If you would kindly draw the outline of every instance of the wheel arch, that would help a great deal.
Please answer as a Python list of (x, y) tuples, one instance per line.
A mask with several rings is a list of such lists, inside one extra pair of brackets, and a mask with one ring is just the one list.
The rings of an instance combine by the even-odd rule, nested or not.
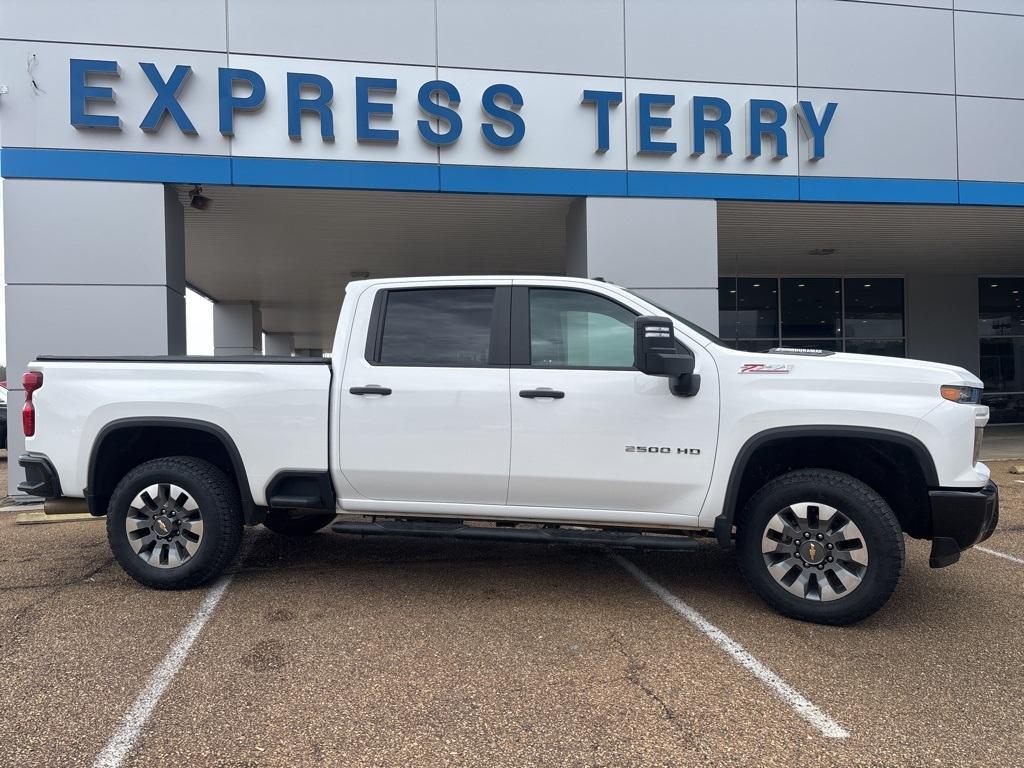
[[(104, 516), (113, 488), (127, 470), (147, 460), (174, 455), (188, 455), (206, 459), (220, 468), (237, 485), (242, 505), (243, 516), (247, 525), (259, 524), (265, 515), (265, 510), (255, 504), (241, 455), (233, 439), (222, 427), (207, 421), (177, 417), (129, 417), (112, 421), (101, 429), (94, 440), (90, 452), (85, 493), (90, 513), (96, 516)], [(159, 438), (162, 447), (131, 450), (145, 437)], [(117, 437), (125, 440), (128, 446), (121, 450), (114, 450)]]
[[(913, 458), (914, 465), (926, 487), (937, 487), (939, 483), (934, 461), (925, 445), (918, 439), (905, 433), (879, 428), (842, 425), (804, 425), (779, 427), (762, 431), (748, 438), (739, 451), (731, 469), (724, 499), (722, 511), (715, 520), (714, 533), (720, 545), (726, 546), (730, 543), (733, 525), (738, 513), (749, 496), (744, 486), (752, 460), (758, 452), (774, 444), (791, 444), (798, 441), (842, 440), (844, 445), (859, 444), (882, 444), (897, 448)], [(921, 531), (908, 530), (907, 522), (901, 519), (908, 533), (921, 536)]]

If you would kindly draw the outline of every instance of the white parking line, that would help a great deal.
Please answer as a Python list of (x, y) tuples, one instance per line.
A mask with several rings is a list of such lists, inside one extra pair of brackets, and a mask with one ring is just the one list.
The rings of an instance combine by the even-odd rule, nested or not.
[(1011, 561), (1018, 564), (1024, 565), (1024, 559), (1005, 553), (980, 546), (976, 546), (973, 548), (984, 553)]
[(720, 648), (765, 685), (773, 693), (821, 733), (825, 738), (846, 739), (851, 735), (841, 725), (826, 714), (783, 680), (742, 646), (681, 599), (657, 582), (632, 562), (616, 553), (608, 552), (609, 556), (618, 563), (645, 587), (658, 597), (677, 613), (692, 624)]
[[(150, 676), (145, 688), (120, 722), (119, 726), (106, 746), (93, 763), (93, 768), (119, 768), (131, 750), (158, 703), (176, 674), (181, 668), (188, 654), (223, 597), (233, 578), (233, 574), (228, 574), (220, 579), (210, 588), (192, 619), (173, 643), (171, 649)], [(241, 563), (252, 546), (254, 540), (250, 540), (247, 546), (243, 546), (237, 562)]]

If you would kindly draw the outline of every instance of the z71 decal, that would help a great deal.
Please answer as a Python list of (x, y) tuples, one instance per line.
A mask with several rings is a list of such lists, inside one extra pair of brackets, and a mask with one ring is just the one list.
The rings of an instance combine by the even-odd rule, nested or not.
[(741, 366), (739, 373), (744, 374), (789, 374), (793, 368), (793, 364), (773, 363), (746, 363)]

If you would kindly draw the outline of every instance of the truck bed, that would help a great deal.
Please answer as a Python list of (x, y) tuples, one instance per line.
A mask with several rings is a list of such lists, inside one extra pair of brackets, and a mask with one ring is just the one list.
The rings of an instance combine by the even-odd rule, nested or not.
[(44, 374), (43, 386), (33, 395), (36, 407), (36, 436), (26, 440), (27, 451), (46, 454), (57, 470), (65, 496), (84, 496), (88, 485), (90, 460), (100, 439), (122, 426), (207, 424), (215, 432), (229, 437), (246, 472), (253, 503), (265, 506), (267, 486), (276, 474), (289, 471), (324, 472), (328, 470), (329, 399), (331, 372), (330, 359), (278, 357), (95, 356), (91, 357), (41, 356), (28, 367)]

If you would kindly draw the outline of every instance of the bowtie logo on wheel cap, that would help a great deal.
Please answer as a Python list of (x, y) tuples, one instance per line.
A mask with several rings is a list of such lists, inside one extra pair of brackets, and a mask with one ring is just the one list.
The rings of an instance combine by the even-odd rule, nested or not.
[(807, 562), (813, 564), (817, 564), (823, 560), (826, 552), (825, 547), (818, 542), (812, 540), (804, 543), (802, 550), (803, 559)]

